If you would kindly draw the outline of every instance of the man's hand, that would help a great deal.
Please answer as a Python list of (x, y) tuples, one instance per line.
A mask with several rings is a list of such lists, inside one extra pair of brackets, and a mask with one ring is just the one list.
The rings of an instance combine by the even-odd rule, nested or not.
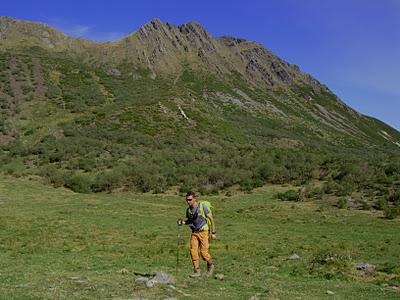
[(211, 239), (212, 240), (216, 240), (217, 239), (216, 234), (217, 233), (211, 233), (211, 237), (210, 235)]
[(187, 223), (181, 219), (178, 219), (177, 222), (178, 225), (183, 225)]

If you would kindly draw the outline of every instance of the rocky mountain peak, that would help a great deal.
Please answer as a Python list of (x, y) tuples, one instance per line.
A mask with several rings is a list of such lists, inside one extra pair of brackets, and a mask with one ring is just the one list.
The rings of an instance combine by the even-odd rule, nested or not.
[(145, 24), (137, 31), (116, 42), (104, 43), (97, 43), (82, 39), (74, 39), (45, 24), (32, 22), (21, 21), (6, 17), (0, 17), (0, 46), (7, 47), (36, 45), (57, 51), (68, 51), (71, 56), (77, 56), (84, 59), (90, 56), (96, 57), (100, 62), (117, 65), (123, 60), (131, 62), (139, 67), (148, 68), (153, 77), (172, 73), (179, 74), (182, 70), (182, 63), (189, 61), (196, 67), (223, 77), (233, 71), (240, 73), (250, 84), (263, 84), (269, 87), (276, 87), (282, 84), (291, 84), (297, 82), (303, 82), (318, 88), (320, 85), (308, 75), (303, 73), (295, 66), (284, 61), (257, 43), (238, 38), (226, 36), (214, 39), (207, 30), (197, 22), (192, 21), (179, 26), (163, 22), (159, 19), (155, 18)]
[(203, 48), (206, 50), (211, 50), (215, 48), (213, 44), (213, 39), (209, 33), (199, 24), (193, 21), (182, 25), (178, 27), (169, 23), (163, 23), (159, 18), (155, 18), (141, 27), (136, 33), (137, 36), (140, 41), (149, 43), (151, 44), (155, 42), (159, 44), (170, 44), (175, 48), (179, 48), (187, 53), (191, 50), (196, 50), (199, 48)]

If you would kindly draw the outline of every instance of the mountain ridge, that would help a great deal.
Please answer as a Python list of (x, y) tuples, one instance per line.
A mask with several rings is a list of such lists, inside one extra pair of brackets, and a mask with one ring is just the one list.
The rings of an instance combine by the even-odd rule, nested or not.
[[(322, 88), (321, 84), (309, 75), (301, 72), (297, 66), (291, 65), (275, 56), (258, 43), (232, 37), (213, 38), (199, 23), (192, 21), (182, 25), (176, 26), (169, 23), (163, 23), (156, 18), (143, 25), (139, 29), (124, 37), (113, 42), (96, 42), (85, 39), (69, 37), (63, 33), (43, 23), (27, 22), (1, 16), (0, 22), (1, 34), (0, 46), (4, 47), (16, 45), (11, 41), (17, 39), (20, 43), (25, 41), (21, 38), (33, 30), (38, 32), (32, 36), (27, 36), (37, 45), (60, 51), (74, 51), (81, 54), (86, 51), (91, 55), (97, 56), (102, 62), (116, 64), (123, 60), (127, 60), (135, 63), (139, 62), (150, 69), (153, 77), (160, 73), (165, 74), (167, 68), (169, 73), (177, 73), (182, 70), (180, 61), (186, 59), (191, 59), (196, 62), (202, 62), (207, 68), (211, 68), (216, 74), (228, 74), (235, 70), (251, 81), (263, 82), (272, 87), (282, 81), (288, 83), (293, 77), (302, 82)], [(229, 53), (226, 48), (236, 49), (235, 53)], [(15, 39), (10, 35), (18, 33)], [(214, 55), (210, 55), (210, 52), (218, 52)], [(9, 32), (16, 27), (16, 32)], [(267, 65), (265, 61), (272, 61)], [(113, 56), (110, 60), (105, 58)], [(240, 64), (240, 68), (234, 67)]]

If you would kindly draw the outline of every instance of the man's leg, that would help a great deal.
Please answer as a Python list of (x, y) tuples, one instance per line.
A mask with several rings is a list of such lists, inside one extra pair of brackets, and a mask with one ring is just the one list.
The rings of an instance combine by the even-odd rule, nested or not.
[(200, 241), (200, 252), (201, 256), (207, 263), (207, 269), (206, 276), (210, 278), (213, 273), (214, 269), (214, 265), (213, 265), (211, 256), (209, 253), (209, 236), (208, 231), (203, 231), (199, 233)]
[(192, 233), (190, 243), (190, 252), (194, 270), (190, 277), (198, 277), (201, 275), (200, 271), (199, 252), (199, 239), (197, 235), (199, 235), (196, 233)]

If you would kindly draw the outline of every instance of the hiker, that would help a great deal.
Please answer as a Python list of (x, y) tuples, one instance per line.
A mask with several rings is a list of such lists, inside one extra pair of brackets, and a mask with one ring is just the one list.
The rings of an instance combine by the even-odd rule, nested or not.
[[(194, 192), (190, 191), (186, 194), (186, 199), (188, 206), (186, 213), (187, 220), (178, 219), (178, 225), (186, 224), (189, 225), (192, 231), (190, 242), (190, 252), (194, 270), (190, 277), (194, 278), (201, 276), (199, 254), (200, 252), (201, 258), (207, 262), (207, 271), (205, 276), (210, 278), (214, 270), (214, 264), (212, 263), (212, 259), (209, 253), (209, 238), (214, 241), (216, 238), (215, 222), (211, 212), (211, 209), (203, 202), (198, 203)], [(208, 234), (211, 230), (211, 235)], [(209, 222), (206, 222), (208, 218)]]

